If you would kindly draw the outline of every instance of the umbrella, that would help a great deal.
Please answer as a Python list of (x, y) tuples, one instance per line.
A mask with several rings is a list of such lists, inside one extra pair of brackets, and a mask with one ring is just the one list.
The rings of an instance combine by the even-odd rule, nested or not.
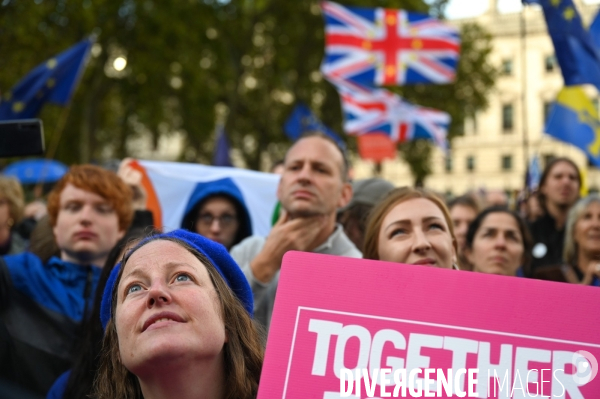
[(29, 160), (18, 161), (11, 164), (4, 169), (2, 173), (7, 176), (12, 176), (18, 179), (23, 184), (48, 183), (54, 182), (60, 179), (67, 171), (68, 167), (60, 162), (54, 160), (38, 159), (27, 159)]

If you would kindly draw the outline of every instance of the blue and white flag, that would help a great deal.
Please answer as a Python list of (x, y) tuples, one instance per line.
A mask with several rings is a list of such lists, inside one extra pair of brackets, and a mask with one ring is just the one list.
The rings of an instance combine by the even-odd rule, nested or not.
[(248, 211), (252, 227), (252, 234), (266, 236), (271, 228), (271, 218), (277, 203), (277, 189), (280, 176), (273, 174), (229, 167), (220, 167), (197, 164), (138, 160), (133, 167), (142, 173), (142, 183), (148, 195), (147, 206), (153, 213), (156, 227), (169, 231), (180, 228), (192, 195), (199, 184), (214, 182), (221, 184), (226, 180), (229, 185), (234, 187), (240, 194), (244, 205)]

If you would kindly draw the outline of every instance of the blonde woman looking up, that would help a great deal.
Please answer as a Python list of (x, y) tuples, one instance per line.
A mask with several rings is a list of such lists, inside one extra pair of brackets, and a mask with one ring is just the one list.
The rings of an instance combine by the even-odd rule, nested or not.
[(442, 200), (435, 194), (428, 190), (420, 188), (403, 187), (391, 191), (373, 210), (370, 216), (365, 236), (364, 258), (378, 260), (443, 268), (459, 268), (457, 262), (457, 241), (454, 234), (453, 225), (447, 208)]

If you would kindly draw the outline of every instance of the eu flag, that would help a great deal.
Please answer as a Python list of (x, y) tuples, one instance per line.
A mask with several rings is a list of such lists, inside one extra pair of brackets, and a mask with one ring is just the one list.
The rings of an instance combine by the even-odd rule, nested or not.
[(548, 29), (554, 45), (557, 60), (560, 66), (566, 86), (593, 84), (600, 90), (600, 49), (596, 48), (589, 32), (583, 26), (582, 21), (574, 5), (572, 0), (524, 0), (523, 2), (529, 4), (537, 4), (542, 5)]
[(565, 87), (561, 91), (551, 109), (545, 129), (546, 133), (560, 140), (571, 144), (583, 150), (594, 165), (600, 166), (600, 123), (596, 109), (581, 87)]
[(597, 51), (600, 51), (600, 10), (599, 10), (596, 15), (589, 28), (589, 33), (591, 37), (592, 42)]
[(36, 67), (9, 91), (4, 94), (0, 100), (0, 120), (24, 119), (36, 117), (45, 102), (50, 102), (61, 105), (67, 105), (84, 69), (93, 40), (88, 38)]
[(285, 134), (293, 141), (295, 141), (300, 138), (303, 133), (308, 132), (320, 132), (329, 136), (343, 149), (345, 149), (345, 144), (341, 138), (332, 130), (323, 124), (311, 110), (305, 104), (298, 104), (294, 109), (286, 121), (284, 127)]

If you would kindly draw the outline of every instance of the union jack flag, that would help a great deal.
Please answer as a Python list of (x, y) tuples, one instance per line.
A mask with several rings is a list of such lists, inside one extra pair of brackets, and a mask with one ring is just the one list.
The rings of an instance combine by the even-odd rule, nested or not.
[(326, 76), (333, 76), (373, 85), (399, 85), (414, 83), (430, 83), (439, 84), (451, 82), (455, 76), (460, 46), (460, 39), (457, 29), (427, 15), (400, 10), (377, 8), (345, 7), (332, 2), (323, 2), (322, 7), (325, 19), (325, 56), (322, 69)]
[(340, 79), (330, 78), (331, 82), (336, 85), (340, 95), (344, 117), (344, 130), (350, 135), (360, 135), (378, 132), (387, 134), (395, 142), (402, 142), (417, 139), (428, 139), (433, 141), (445, 151), (447, 150), (447, 130), (451, 120), (449, 114), (441, 111), (412, 104), (404, 100), (400, 96), (385, 89), (370, 88)]

